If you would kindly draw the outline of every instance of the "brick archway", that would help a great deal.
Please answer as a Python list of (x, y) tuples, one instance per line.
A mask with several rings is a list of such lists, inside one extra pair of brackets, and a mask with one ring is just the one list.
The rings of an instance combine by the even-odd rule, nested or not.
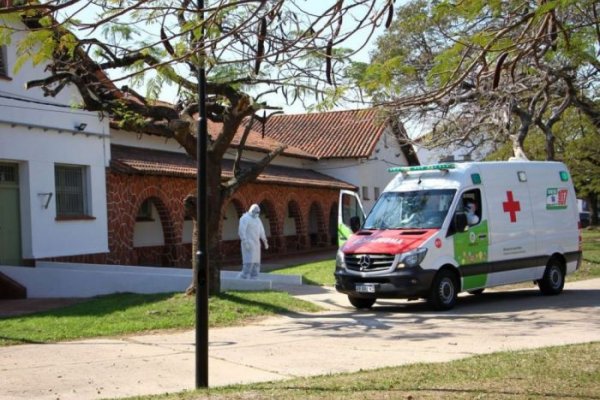
[[(140, 208), (144, 202), (150, 201), (157, 211), (162, 229), (163, 239), (164, 245), (133, 247), (135, 262), (138, 265), (145, 265), (176, 266), (179, 259), (177, 245), (182, 242), (179, 232), (174, 229), (174, 222), (171, 216), (171, 212), (166, 204), (159, 196), (165, 194), (151, 188), (147, 188), (150, 189), (146, 193), (142, 192), (139, 196), (136, 202), (138, 205), (134, 212), (136, 216)], [(132, 228), (132, 246), (134, 242), (135, 227)], [(142, 197), (149, 194), (149, 197)]]
[(193, 180), (174, 179), (165, 177), (147, 176), (133, 176), (121, 174), (108, 174), (108, 180), (109, 240), (110, 253), (106, 257), (106, 262), (113, 264), (138, 265), (138, 254), (133, 245), (133, 239), (137, 213), (144, 201), (152, 199), (158, 212), (164, 235), (164, 244), (159, 256), (155, 256), (151, 262), (146, 259), (146, 264), (166, 266), (179, 266), (190, 265), (190, 261), (186, 259), (181, 243), (184, 217), (183, 200), (193, 184)]

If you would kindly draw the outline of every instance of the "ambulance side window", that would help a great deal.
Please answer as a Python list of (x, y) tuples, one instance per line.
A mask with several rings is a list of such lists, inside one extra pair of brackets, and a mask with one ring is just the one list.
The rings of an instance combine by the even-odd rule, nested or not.
[(447, 236), (450, 236), (458, 232), (462, 232), (467, 231), (469, 227), (477, 225), (481, 222), (482, 216), (482, 207), (481, 194), (479, 189), (474, 189), (467, 191), (462, 194), (454, 212), (453, 219), (448, 231)]
[(464, 192), (461, 198), (464, 212), (466, 213), (468, 226), (472, 226), (477, 225), (480, 223), (482, 216), (482, 209), (481, 194), (479, 189), (475, 189)]

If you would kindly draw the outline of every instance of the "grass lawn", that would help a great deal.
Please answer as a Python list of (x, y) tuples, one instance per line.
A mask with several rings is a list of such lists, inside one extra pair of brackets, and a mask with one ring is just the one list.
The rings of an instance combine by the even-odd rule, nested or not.
[(355, 400), (412, 399), (416, 400), (451, 399), (507, 399), (514, 400), (537, 399), (600, 399), (600, 342), (513, 352), (505, 352), (471, 357), (453, 362), (411, 365), (352, 373), (228, 387), (166, 395), (134, 397), (139, 400), (184, 400), (217, 399), (221, 400), (246, 399), (326, 399)]
[(335, 259), (327, 260), (283, 268), (271, 271), (273, 274), (294, 275), (301, 275), (303, 278), (303, 283), (307, 284), (323, 286), (333, 286), (335, 283), (334, 273), (335, 269)]
[[(156, 330), (193, 328), (195, 323), (195, 298), (180, 294), (165, 294), (144, 295), (132, 294), (118, 294), (98, 297), (67, 307), (45, 312), (16, 317), (0, 319), (0, 346), (24, 343), (44, 343), (83, 338), (129, 334)], [(281, 292), (264, 291), (260, 292), (227, 292), (209, 300), (209, 327), (216, 327), (242, 325), (258, 318), (278, 314), (320, 311), (319, 307), (311, 303), (300, 300)]]
[[(95, 298), (67, 307), (46, 312), (23, 316), (0, 319), (0, 346), (23, 343), (44, 343), (90, 337), (111, 336), (166, 329), (186, 329), (194, 327), (194, 315), (195, 299), (181, 294), (164, 294), (150, 295), (119, 294)], [(210, 326), (215, 327), (245, 324), (254, 319), (271, 315), (298, 312), (312, 312), (320, 310), (316, 305), (293, 298), (286, 293), (264, 291), (266, 292), (229, 292), (210, 299), (209, 310)], [(600, 277), (600, 230), (585, 229), (583, 233), (584, 241), (584, 261), (579, 271), (568, 277), (570, 281)], [(295, 266), (274, 271), (278, 274), (302, 274), (305, 284), (324, 285), (334, 285), (335, 259), (324, 261)]]
[(593, 229), (583, 229), (583, 256), (586, 261), (598, 264), (600, 264), (600, 228)]

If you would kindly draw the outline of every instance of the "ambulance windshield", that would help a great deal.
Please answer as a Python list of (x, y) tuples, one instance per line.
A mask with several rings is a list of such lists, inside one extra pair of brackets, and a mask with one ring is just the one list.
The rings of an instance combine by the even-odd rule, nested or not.
[(445, 219), (455, 194), (457, 190), (451, 189), (445, 189), (441, 190), (425, 190), (405, 192), (386, 192), (380, 197), (367, 218), (362, 229), (425, 229), (440, 228)]

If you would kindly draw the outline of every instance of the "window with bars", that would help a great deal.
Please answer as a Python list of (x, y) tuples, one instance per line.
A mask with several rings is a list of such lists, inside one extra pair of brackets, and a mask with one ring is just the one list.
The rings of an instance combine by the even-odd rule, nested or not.
[(88, 215), (87, 180), (86, 167), (82, 166), (64, 165), (55, 165), (55, 184), (57, 217), (75, 217)]
[(18, 170), (16, 165), (10, 164), (6, 164), (0, 163), (0, 185), (18, 184)]

